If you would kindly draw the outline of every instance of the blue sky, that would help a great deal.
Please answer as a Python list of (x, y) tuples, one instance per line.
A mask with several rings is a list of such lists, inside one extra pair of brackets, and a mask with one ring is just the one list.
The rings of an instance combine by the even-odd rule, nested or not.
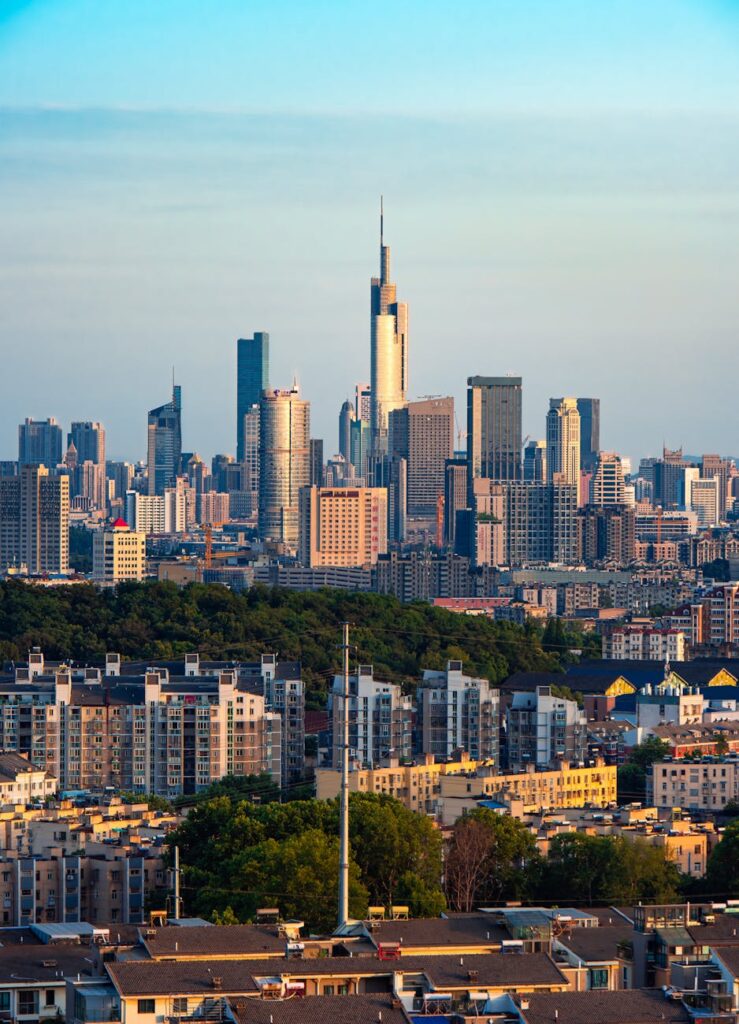
[(454, 393), (463, 420), (464, 381), (469, 373), (523, 373), (525, 432), (541, 437), (549, 395), (596, 394), (603, 398), (604, 444), (636, 457), (667, 444), (739, 455), (735, 418), (739, 199), (739, 3), (714, 0), (457, 3), (252, 2), (0, 0), (0, 337), (7, 381), (0, 423), (0, 458), (14, 455), (16, 423), (25, 415), (104, 419), (112, 455), (137, 459), (145, 453), (145, 410), (166, 397), (173, 362), (184, 391), (186, 445), (205, 454), (234, 449), (234, 338), (259, 328), (271, 331), (274, 384), (298, 377), (313, 406), (314, 431), (333, 452), (340, 403), (369, 369), (368, 280), (377, 263), (377, 195), (386, 195), (386, 223), (400, 295), (410, 303), (412, 394)]

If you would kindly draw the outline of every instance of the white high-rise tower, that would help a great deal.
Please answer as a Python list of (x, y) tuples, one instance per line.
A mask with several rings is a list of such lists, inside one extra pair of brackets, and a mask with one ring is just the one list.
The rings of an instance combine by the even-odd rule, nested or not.
[(390, 248), (384, 244), (384, 224), (383, 207), (381, 202), (380, 231), (380, 252), (381, 258), (380, 277), (371, 280), (371, 427), (372, 449), (374, 454), (383, 454), (387, 452), (388, 417), (390, 412), (405, 405), (408, 383), (408, 310), (406, 304), (397, 301), (395, 284), (390, 282)]

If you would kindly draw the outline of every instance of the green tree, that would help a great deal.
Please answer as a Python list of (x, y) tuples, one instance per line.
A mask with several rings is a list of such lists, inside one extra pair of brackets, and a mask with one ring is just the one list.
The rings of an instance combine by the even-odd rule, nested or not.
[(710, 893), (718, 897), (728, 897), (735, 898), (739, 897), (739, 821), (733, 821), (725, 828), (722, 838), (714, 848), (708, 860), (706, 876), (706, 887)]
[(646, 798), (646, 786), (647, 776), (655, 762), (662, 760), (670, 751), (669, 744), (655, 737), (650, 737), (633, 748), (626, 763), (618, 768), (617, 775), (617, 798), (620, 803), (635, 801), (643, 802)]
[(464, 816), (455, 823), (446, 858), (445, 871), (447, 898), (454, 909), (469, 911), (484, 902), (498, 902), (504, 899), (521, 899), (527, 895), (539, 868), (539, 858), (534, 837), (522, 822), (508, 815), (501, 815), (487, 808), (479, 808)]

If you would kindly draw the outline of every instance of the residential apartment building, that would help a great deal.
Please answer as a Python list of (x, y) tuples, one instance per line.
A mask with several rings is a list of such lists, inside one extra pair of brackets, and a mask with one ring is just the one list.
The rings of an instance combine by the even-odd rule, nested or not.
[(52, 475), (45, 465), (22, 465), (19, 476), (0, 477), (0, 572), (12, 568), (25, 571), (31, 575), (66, 575), (69, 571), (69, 478), (64, 475)]
[(93, 579), (99, 583), (116, 583), (127, 580), (140, 581), (144, 579), (146, 564), (146, 535), (144, 531), (131, 530), (126, 522), (119, 518), (113, 523), (111, 528), (106, 528), (93, 534)]
[(495, 764), (499, 764), (499, 692), (486, 680), (464, 675), (462, 661), (451, 660), (444, 671), (425, 670), (416, 692), (416, 748), (419, 752), (439, 758), (451, 757), (462, 750), (474, 761), (488, 760)]
[(651, 786), (647, 799), (657, 807), (669, 807), (684, 808), (691, 812), (698, 811), (721, 812), (729, 801), (739, 802), (739, 759), (717, 758), (709, 762), (677, 760), (656, 762), (652, 767)]
[(582, 762), (587, 754), (587, 718), (574, 701), (554, 696), (550, 686), (538, 686), (535, 692), (515, 692), (512, 696), (512, 702), (506, 710), (507, 764), (511, 770), (523, 770), (530, 764), (542, 768), (554, 767), (559, 761)]
[[(400, 686), (374, 679), (372, 666), (360, 665), (357, 672), (349, 677), (349, 700), (348, 704), (350, 760), (364, 767), (373, 767), (394, 758), (400, 760), (411, 757), (412, 749), (412, 728), (413, 702), (402, 695)], [(329, 702), (332, 738), (332, 764), (339, 766), (343, 741), (342, 725), (344, 712), (343, 677), (337, 676), (334, 680)]]
[(355, 567), (374, 565), (380, 555), (387, 553), (387, 492), (386, 488), (352, 487), (326, 488), (313, 486), (302, 489), (300, 496), (300, 525), (299, 558), (304, 565), (312, 567), (330, 566)]
[(646, 660), (676, 662), (685, 660), (686, 648), (685, 632), (677, 629), (634, 626), (620, 626), (603, 635), (602, 644), (603, 658), (611, 660), (630, 660), (639, 661)]

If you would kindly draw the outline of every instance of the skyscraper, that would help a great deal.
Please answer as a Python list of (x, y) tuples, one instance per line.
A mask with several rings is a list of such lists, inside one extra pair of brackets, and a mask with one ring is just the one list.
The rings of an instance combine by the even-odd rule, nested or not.
[(75, 474), (74, 493), (89, 499), (97, 509), (106, 509), (105, 430), (100, 422), (72, 422), (68, 436), (68, 445), (76, 450), (77, 470)]
[(525, 481), (536, 482), (546, 481), (546, 467), (547, 463), (546, 456), (546, 440), (530, 440), (526, 445), (524, 451), (523, 478)]
[(472, 494), (472, 479), (479, 477), (487, 478), (497, 482), (521, 480), (522, 417), (522, 379), (518, 377), (489, 377), (475, 376), (468, 378), (467, 405), (467, 437), (468, 492)]
[(311, 478), (310, 439), (310, 403), (300, 398), (298, 387), (294, 385), (290, 390), (269, 390), (263, 394), (260, 405), (260, 464), (258, 525), (260, 539), (280, 542), (293, 550), (297, 548), (299, 537), (299, 495), (301, 487), (309, 487)]
[(165, 488), (172, 486), (179, 472), (182, 450), (181, 427), (181, 386), (173, 385), (172, 401), (148, 412), (148, 440), (147, 449), (148, 493), (152, 495), (163, 495)]
[(577, 398), (577, 406), (580, 417), (580, 454), (582, 470), (588, 473), (594, 472), (600, 448), (600, 399), (594, 398)]
[(390, 283), (390, 248), (384, 244), (384, 218), (381, 204), (380, 237), (380, 277), (371, 279), (371, 414), (372, 446), (375, 453), (387, 452), (388, 415), (393, 410), (401, 407), (405, 404), (408, 382), (408, 310), (406, 304), (397, 301), (395, 284)]
[(560, 482), (580, 486), (580, 416), (575, 398), (551, 398), (546, 422), (547, 446), (547, 479), (549, 483), (553, 482), (555, 475), (559, 475)]
[(240, 463), (245, 457), (244, 417), (255, 405), (259, 405), (263, 391), (269, 387), (269, 334), (265, 332), (255, 332), (252, 338), (238, 339), (237, 344), (237, 459)]
[(51, 475), (45, 466), (25, 465), (19, 476), (0, 479), (0, 569), (25, 565), (30, 574), (66, 574), (69, 570), (69, 478), (65, 475)]
[(339, 416), (339, 452), (343, 457), (347, 463), (351, 462), (351, 425), (355, 418), (355, 412), (353, 404), (347, 400), (342, 405)]
[(51, 417), (44, 421), (38, 421), (28, 418), (19, 427), (19, 453), (18, 460), (20, 466), (29, 465), (43, 465), (53, 470), (62, 462), (62, 430), (55, 418)]
[(590, 504), (602, 507), (616, 506), (625, 504), (625, 488), (624, 475), (620, 456), (612, 452), (600, 452), (597, 459), (596, 466), (590, 485)]
[(371, 418), (371, 391), (370, 384), (365, 382), (358, 382), (355, 386), (355, 408), (356, 418), (364, 421), (369, 425)]
[(389, 415), (389, 451), (392, 456), (407, 459), (407, 515), (418, 517), (432, 517), (436, 515), (438, 498), (445, 491), (445, 468), (447, 460), (453, 456), (454, 430), (454, 400), (450, 397), (426, 399), (410, 403), (403, 408), (394, 410)]

